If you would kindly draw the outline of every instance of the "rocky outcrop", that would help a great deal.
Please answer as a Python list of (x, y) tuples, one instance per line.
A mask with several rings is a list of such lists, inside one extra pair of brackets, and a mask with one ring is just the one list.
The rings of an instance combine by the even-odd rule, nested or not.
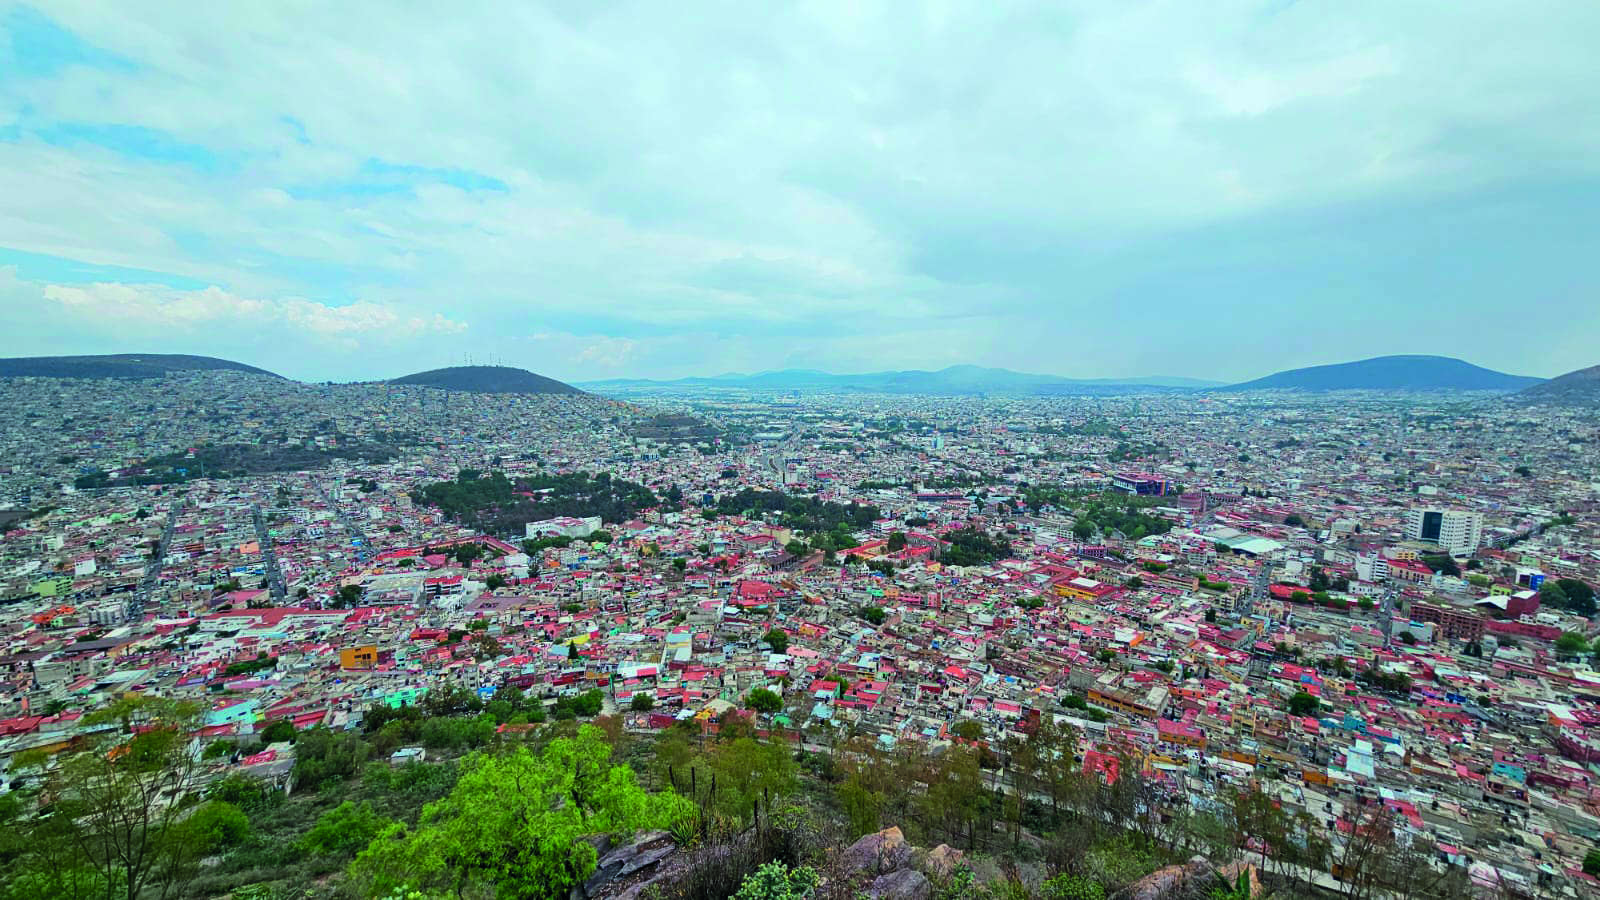
[(1148, 875), (1131, 886), (1128, 891), (1129, 900), (1185, 900), (1190, 897), (1204, 897), (1221, 880), (1230, 886), (1236, 884), (1241, 873), (1246, 874), (1251, 897), (1262, 896), (1264, 892), (1260, 883), (1256, 866), (1246, 863), (1234, 863), (1218, 868), (1202, 856), (1196, 856), (1184, 864), (1165, 867)]
[(962, 852), (942, 844), (930, 851), (911, 847), (898, 827), (892, 827), (864, 836), (837, 854), (831, 876), (856, 887), (858, 895), (879, 900), (927, 900), (934, 892), (934, 883), (949, 878), (962, 861)]
[(668, 833), (663, 831), (648, 831), (636, 834), (631, 841), (614, 846), (603, 836), (588, 839), (597, 850), (598, 858), (595, 870), (587, 880), (569, 893), (570, 900), (589, 900), (597, 898), (635, 898), (650, 885), (669, 882), (680, 874), (685, 863), (676, 843)]

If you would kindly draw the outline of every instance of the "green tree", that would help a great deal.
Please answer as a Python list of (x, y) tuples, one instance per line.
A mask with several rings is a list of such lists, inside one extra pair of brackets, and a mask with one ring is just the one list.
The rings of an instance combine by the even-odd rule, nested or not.
[(1587, 874), (1595, 876), (1600, 876), (1600, 849), (1592, 849), (1585, 854), (1582, 865), (1583, 871)]
[(250, 829), (249, 819), (240, 808), (230, 803), (219, 801), (212, 801), (199, 806), (181, 824), (195, 853), (199, 856), (209, 856), (240, 844), (248, 837)]
[(1575, 632), (1565, 632), (1555, 640), (1555, 649), (1559, 655), (1565, 657), (1575, 657), (1589, 650), (1589, 641), (1582, 634)]
[(633, 695), (630, 703), (631, 709), (637, 712), (648, 712), (654, 708), (654, 700), (652, 695), (641, 691)]
[(761, 713), (772, 715), (782, 709), (783, 704), (780, 696), (769, 689), (762, 687), (751, 690), (745, 699), (747, 707)]
[(785, 653), (789, 645), (789, 638), (784, 630), (777, 628), (773, 628), (766, 633), (763, 637), (763, 641), (769, 645), (773, 652), (778, 653)]
[(295, 740), (296, 730), (292, 721), (286, 717), (271, 721), (260, 733), (260, 739), (263, 744), (268, 744), (284, 742), (291, 742)]
[(493, 573), (486, 577), (485, 583), (486, 587), (489, 591), (499, 590), (507, 585), (507, 579), (502, 575), (498, 573)]
[(348, 584), (340, 587), (336, 594), (330, 598), (330, 605), (335, 608), (350, 608), (358, 605), (362, 599), (363, 593), (361, 586), (357, 584)]
[(981, 740), (984, 732), (982, 724), (972, 719), (962, 719), (954, 724), (950, 730), (955, 736), (970, 740)]
[(717, 808), (730, 815), (740, 817), (749, 816), (755, 800), (769, 795), (775, 799), (793, 793), (798, 784), (795, 762), (787, 744), (779, 741), (763, 741), (750, 737), (740, 737), (727, 743), (719, 744), (709, 758), (716, 775), (718, 792), (714, 800)]
[(351, 879), (365, 896), (383, 896), (415, 890), (430, 894), (508, 898), (563, 898), (594, 871), (597, 855), (593, 844), (578, 839), (583, 835), (665, 827), (693, 813), (692, 803), (676, 794), (648, 794), (637, 783), (630, 767), (610, 764), (611, 750), (599, 728), (582, 725), (574, 737), (555, 738), (537, 755), (525, 745), (496, 755), (476, 754), (463, 761), (461, 776), (448, 796), (425, 806), (414, 828), (397, 822), (383, 830), (350, 866)]
[(1072, 531), (1075, 538), (1081, 542), (1086, 542), (1095, 534), (1095, 527), (1092, 522), (1085, 520), (1081, 520), (1074, 524)]
[(1315, 715), (1321, 705), (1316, 697), (1304, 691), (1293, 694), (1288, 701), (1287, 708), (1292, 715), (1299, 716)]
[(1580, 615), (1591, 616), (1596, 612), (1595, 593), (1594, 589), (1584, 581), (1572, 578), (1560, 578), (1556, 583), (1566, 599), (1566, 609)]
[(894, 553), (903, 550), (907, 544), (907, 539), (905, 534), (899, 531), (895, 531), (890, 534), (886, 544), (888, 552)]
[(29, 831), (38, 836), (39, 846), (30, 848), (18, 874), (46, 896), (66, 889), (66, 896), (82, 896), (79, 890), (92, 887), (100, 896), (136, 900), (146, 892), (163, 896), (180, 893), (212, 839), (222, 841), (236, 836), (237, 808), (225, 803), (206, 804), (217, 808), (191, 826), (186, 822), (203, 812), (175, 801), (192, 794), (199, 765), (186, 740), (198, 723), (198, 708), (190, 704), (138, 696), (124, 699), (84, 717), (85, 726), (108, 726), (92, 735), (86, 747), (67, 756), (48, 775), (45, 793), (54, 799)]

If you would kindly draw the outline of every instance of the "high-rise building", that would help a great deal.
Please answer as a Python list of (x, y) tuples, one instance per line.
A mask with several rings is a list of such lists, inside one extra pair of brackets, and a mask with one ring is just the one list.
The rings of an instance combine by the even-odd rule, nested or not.
[(1426, 507), (1409, 510), (1407, 525), (1407, 537), (1414, 540), (1436, 544), (1454, 554), (1470, 554), (1482, 544), (1483, 514), (1475, 512)]

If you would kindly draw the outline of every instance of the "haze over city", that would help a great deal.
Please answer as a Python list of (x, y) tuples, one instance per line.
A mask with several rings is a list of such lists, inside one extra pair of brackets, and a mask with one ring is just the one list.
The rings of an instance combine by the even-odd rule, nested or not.
[(184, 351), (229, 357), (307, 380), (375, 378), (464, 361), (501, 361), (567, 380), (702, 375), (798, 367), (850, 373), (971, 363), (1086, 378), (1168, 374), (1235, 382), (1281, 369), (1393, 353), (1439, 353), (1516, 374), (1549, 377), (1593, 363), (1600, 316), (1590, 252), (1598, 244), (1594, 44), (1600, 13), (1592, 3), (1452, 4), (1448, 12), (1386, 4), (1264, 3), (893, 7), (725, 5), (691, 14), (653, 4), (477, 4), (449, 15), (371, 3), (310, 11), (277, 6), (153, 9), (61, 2), (2, 7), (0, 40), (0, 354)]

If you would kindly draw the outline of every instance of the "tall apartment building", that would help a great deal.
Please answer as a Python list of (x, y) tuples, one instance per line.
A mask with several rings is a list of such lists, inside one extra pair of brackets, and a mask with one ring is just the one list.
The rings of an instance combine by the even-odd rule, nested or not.
[(1438, 508), (1420, 507), (1411, 509), (1408, 514), (1406, 535), (1409, 539), (1436, 544), (1454, 554), (1470, 554), (1482, 544), (1483, 517), (1482, 513)]

